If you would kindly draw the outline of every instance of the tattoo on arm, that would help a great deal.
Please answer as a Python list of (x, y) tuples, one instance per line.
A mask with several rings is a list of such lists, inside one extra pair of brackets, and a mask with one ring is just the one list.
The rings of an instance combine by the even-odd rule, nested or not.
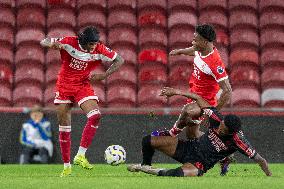
[(114, 72), (117, 71), (120, 66), (124, 63), (124, 59), (119, 55), (117, 54), (116, 58), (113, 60), (113, 62), (106, 72), (106, 76), (108, 77), (110, 75)]

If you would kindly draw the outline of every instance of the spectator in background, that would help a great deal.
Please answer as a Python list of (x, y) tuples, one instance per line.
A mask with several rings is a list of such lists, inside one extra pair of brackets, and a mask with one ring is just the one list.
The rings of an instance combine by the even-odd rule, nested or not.
[(20, 164), (26, 164), (31, 163), (35, 161), (42, 163), (48, 163), (48, 159), (52, 156), (53, 150), (53, 145), (51, 139), (51, 128), (50, 123), (44, 116), (43, 110), (42, 107), (36, 105), (31, 109), (30, 114), (30, 119), (22, 125), (22, 128), (20, 137), (20, 141), (23, 146), (23, 151), (20, 158)]

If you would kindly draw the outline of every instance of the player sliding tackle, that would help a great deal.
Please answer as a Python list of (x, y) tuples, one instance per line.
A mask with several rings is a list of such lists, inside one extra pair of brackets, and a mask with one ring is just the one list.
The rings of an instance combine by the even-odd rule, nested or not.
[[(207, 131), (197, 140), (188, 140), (186, 141), (180, 140), (176, 137), (166, 136), (145, 136), (142, 140), (142, 147), (143, 159), (142, 164), (128, 165), (128, 171), (135, 172), (141, 171), (150, 174), (161, 176), (175, 176), (179, 177), (190, 176), (201, 176), (214, 166), (219, 161), (237, 151), (256, 161), (267, 176), (271, 176), (272, 174), (269, 169), (266, 160), (260, 156), (246, 140), (242, 131), (241, 122), (240, 118), (234, 115), (228, 115), (224, 117), (218, 112), (217, 108), (213, 107), (206, 101), (197, 94), (189, 92), (184, 92), (172, 88), (164, 87), (161, 92), (162, 96), (170, 97), (176, 95), (184, 96), (195, 101), (201, 109), (202, 114), (209, 117), (209, 126)], [(152, 168), (151, 163), (155, 150), (159, 150), (184, 165), (175, 169), (166, 169)]]
[[(71, 174), (70, 154), (71, 142), (71, 110), (73, 103), (78, 103), (79, 107), (83, 110), (87, 117), (87, 122), (84, 128), (79, 149), (77, 154), (74, 159), (74, 164), (79, 165), (86, 169), (92, 169), (93, 167), (88, 161), (85, 156), (86, 151), (90, 145), (98, 127), (101, 116), (98, 105), (98, 98), (93, 89), (89, 81), (95, 81), (104, 80), (119, 68), (124, 62), (124, 61), (116, 52), (111, 50), (99, 41), (99, 33), (95, 27), (89, 26), (81, 31), (78, 36), (74, 36), (59, 38), (46, 38), (41, 41), (41, 46), (59, 50), (60, 50), (61, 58), (61, 68), (56, 85), (55, 99), (54, 102), (56, 105), (57, 114), (59, 125), (59, 140), (64, 167), (61, 177), (67, 176)], [(99, 64), (103, 61), (109, 61), (113, 62), (112, 64), (105, 73), (96, 73), (90, 76), (91, 71)]]
[[(193, 92), (199, 95), (208, 102), (210, 106), (215, 107), (219, 110), (230, 101), (231, 93), (231, 88), (224, 64), (221, 59), (218, 51), (213, 43), (216, 37), (216, 34), (213, 27), (207, 24), (197, 25), (195, 29), (194, 37), (192, 41), (192, 46), (184, 49), (177, 49), (170, 52), (171, 56), (183, 55), (188, 56), (194, 56), (194, 63), (193, 61), (194, 70), (189, 81), (189, 91)], [(193, 99), (188, 99), (186, 104), (185, 104), (179, 117), (172, 129), (169, 130), (169, 134), (173, 137), (177, 136), (185, 127), (187, 136), (190, 139), (194, 139), (198, 138), (203, 134), (199, 130), (199, 125), (203, 118), (201, 113), (201, 109)], [(221, 163), (221, 175), (225, 175), (228, 169), (229, 158), (225, 158)], [(221, 88), (222, 92), (218, 101), (216, 95)]]

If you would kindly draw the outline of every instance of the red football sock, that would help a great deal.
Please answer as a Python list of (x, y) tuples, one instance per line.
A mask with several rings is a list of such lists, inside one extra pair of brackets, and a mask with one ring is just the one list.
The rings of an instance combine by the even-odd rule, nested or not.
[(88, 119), (83, 131), (80, 145), (81, 147), (88, 148), (90, 145), (98, 127), (99, 121), (101, 117), (101, 114), (98, 109), (90, 111), (87, 115)]
[(179, 133), (181, 133), (183, 129), (179, 129), (176, 125), (176, 122), (172, 128), (171, 128), (169, 132), (172, 137), (176, 137)]
[(65, 163), (69, 163), (70, 161), (71, 142), (71, 126), (59, 126), (59, 140), (61, 152), (63, 162)]

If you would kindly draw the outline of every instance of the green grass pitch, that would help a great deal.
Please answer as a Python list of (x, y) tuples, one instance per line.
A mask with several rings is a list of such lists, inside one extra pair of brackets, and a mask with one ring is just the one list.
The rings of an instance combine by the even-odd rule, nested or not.
[[(284, 164), (269, 164), (273, 174), (273, 177), (266, 177), (264, 174), (256, 164), (232, 164), (228, 175), (224, 177), (219, 176), (219, 166), (216, 166), (202, 177), (188, 178), (158, 177), (141, 173), (132, 173), (127, 171), (125, 165), (113, 166), (99, 164), (91, 171), (81, 169), (80, 167), (73, 166), (72, 171), (72, 176), (65, 178), (60, 178), (59, 175), (63, 167), (62, 165), (0, 165), (0, 189), (86, 189), (90, 188), (95, 189), (136, 189), (148, 188), (151, 189), (165, 188), (174, 189), (243, 189), (284, 189)], [(173, 168), (178, 166), (177, 164), (155, 164), (154, 167)]]

